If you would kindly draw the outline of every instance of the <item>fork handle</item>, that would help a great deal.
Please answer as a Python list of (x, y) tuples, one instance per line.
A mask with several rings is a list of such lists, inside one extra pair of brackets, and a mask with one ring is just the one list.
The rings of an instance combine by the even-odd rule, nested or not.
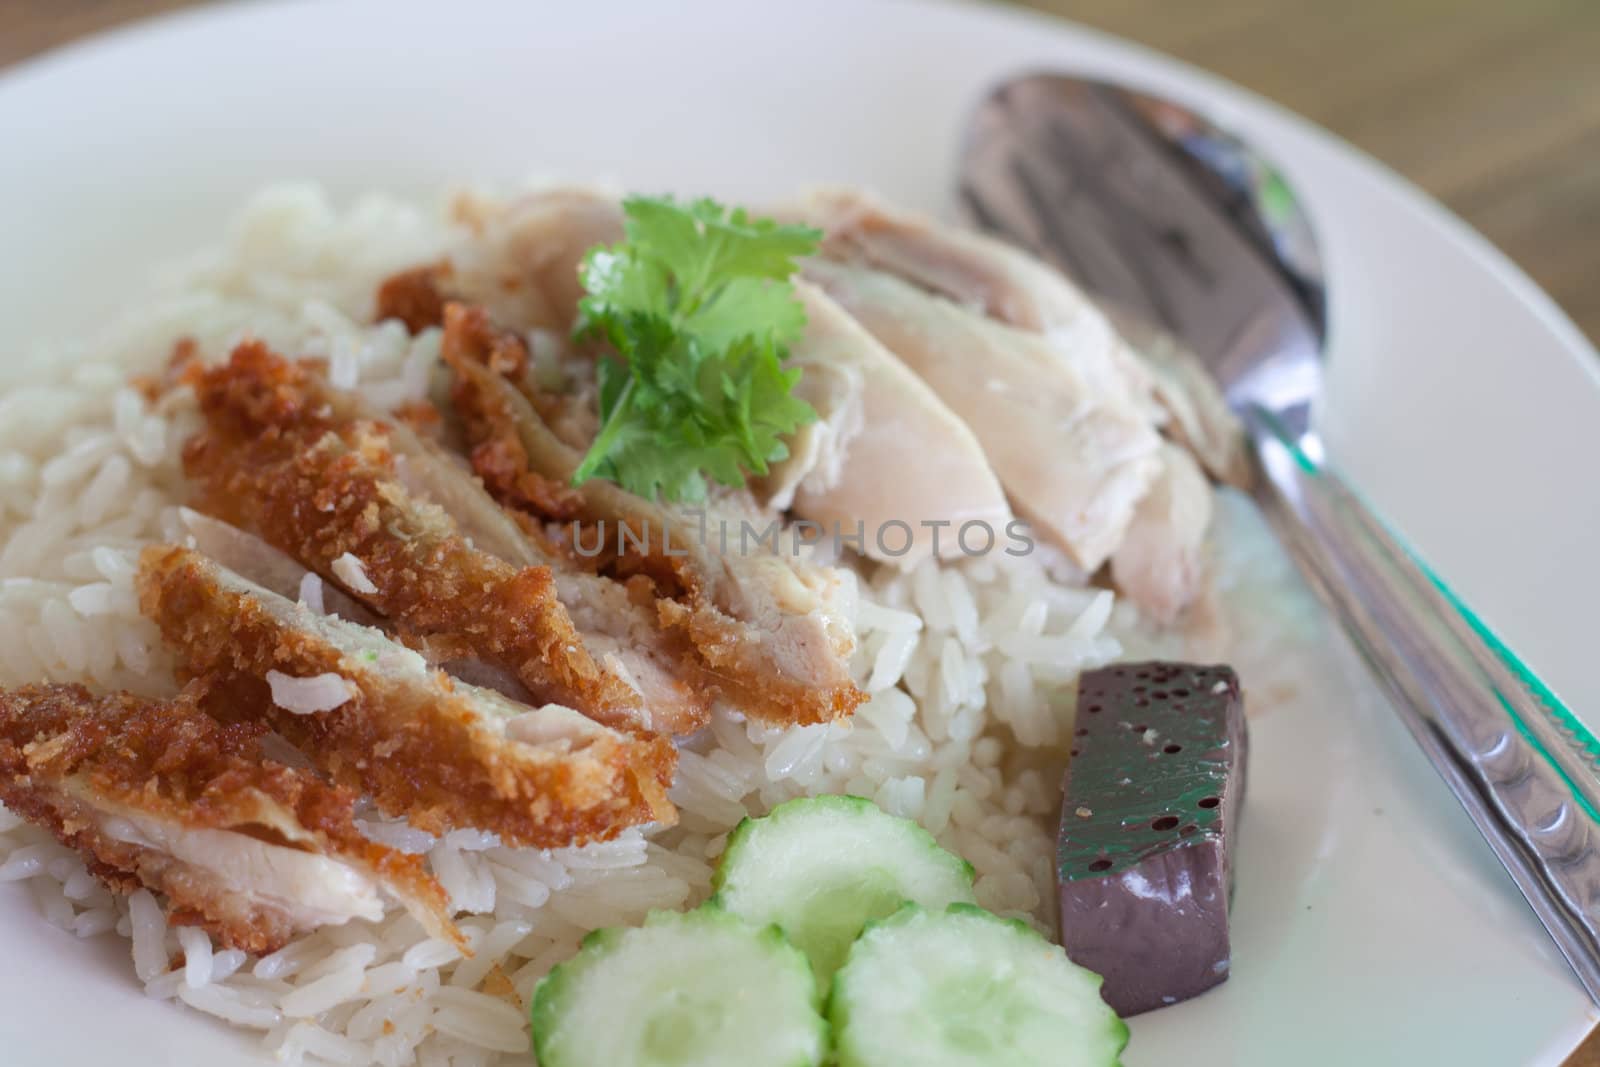
[(1600, 782), (1595, 773), (1596, 740), (1423, 564), (1403, 546), (1332, 469), (1311, 459), (1321, 451), (1314, 437), (1292, 438), (1261, 408), (1243, 412), (1264, 477), (1257, 480), (1256, 499), (1320, 599), (1329, 608), (1390, 697), (1403, 722), (1496, 853), (1596, 1004), (1600, 1004)]

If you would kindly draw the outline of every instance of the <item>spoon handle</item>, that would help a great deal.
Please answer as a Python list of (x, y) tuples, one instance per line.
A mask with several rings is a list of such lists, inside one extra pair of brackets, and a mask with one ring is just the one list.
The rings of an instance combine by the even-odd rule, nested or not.
[(1335, 472), (1308, 459), (1305, 436), (1296, 441), (1264, 410), (1252, 407), (1244, 412), (1264, 475), (1258, 482), (1256, 498), (1321, 600), (1329, 608), (1390, 697), (1400, 717), (1504, 865), (1596, 1003), (1600, 1003), (1600, 780), (1596, 773), (1600, 743), (1418, 558), (1405, 548)]

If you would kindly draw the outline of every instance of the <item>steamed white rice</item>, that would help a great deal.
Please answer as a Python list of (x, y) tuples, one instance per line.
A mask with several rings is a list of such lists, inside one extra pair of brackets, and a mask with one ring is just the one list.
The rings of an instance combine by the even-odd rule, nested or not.
[[(999, 554), (954, 565), (860, 574), (854, 673), (871, 697), (850, 723), (772, 730), (724, 714), (683, 753), (673, 798), (682, 811), (679, 827), (580, 849), (547, 851), (503, 848), (493, 835), (463, 830), (438, 839), (375, 816), (362, 823), (372, 838), (428, 856), (476, 953), (469, 962), (395, 907), (381, 921), (326, 928), (259, 960), (214, 947), (199, 929), (169, 929), (149, 892), (116, 898), (87, 874), (77, 855), (0, 808), (0, 881), (26, 884), (45, 919), (81, 937), (120, 936), (131, 941), (132, 970), (152, 999), (178, 1002), (251, 1031), (285, 1063), (472, 1064), (527, 1061), (526, 1005), (535, 982), (595, 927), (638, 922), (650, 909), (692, 906), (708, 894), (711, 868), (737, 820), (800, 794), (855, 793), (922, 824), (976, 867), (978, 901), (1048, 931), (1053, 927), (1052, 848), (1057, 787), (1073, 716), (1069, 684), (1079, 671), (1131, 652), (1182, 651), (1183, 638), (1151, 634), (1109, 592), (1072, 583), (1065, 569)], [(388, 273), (441, 255), (472, 256), (471, 244), (438, 214), (376, 197), (337, 214), (314, 188), (271, 189), (248, 208), (221, 249), (171, 274), (156, 297), (60, 368), (56, 380), (32, 382), (0, 395), (0, 686), (63, 680), (153, 694), (173, 691), (169, 659), (153, 626), (140, 618), (131, 582), (140, 545), (174, 536), (184, 490), (178, 453), (195, 420), (186, 398), (153, 410), (127, 381), (130, 373), (158, 373), (179, 336), (191, 337), (214, 360), (249, 333), (291, 354), (327, 356), (335, 379), (387, 407), (423, 396), (438, 353), (437, 330), (410, 339), (398, 325), (369, 326), (376, 284)], [(1246, 582), (1258, 536), (1240, 506), (1226, 506), (1221, 520), (1222, 582)], [(281, 702), (326, 703), (314, 680), (285, 680)], [(347, 581), (365, 577), (351, 557)]]

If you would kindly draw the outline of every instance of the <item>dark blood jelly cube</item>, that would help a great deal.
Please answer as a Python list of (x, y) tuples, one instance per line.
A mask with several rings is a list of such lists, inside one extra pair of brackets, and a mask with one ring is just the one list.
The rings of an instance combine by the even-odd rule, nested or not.
[(1072, 960), (1104, 976), (1103, 997), (1121, 1015), (1131, 1015), (1192, 997), (1226, 979), (1231, 964), (1228, 917), (1234, 836), (1243, 796), (1247, 733), (1238, 679), (1230, 667), (1150, 662), (1113, 665), (1080, 676), (1073, 756), (1066, 776), (1056, 859), (1062, 942)]

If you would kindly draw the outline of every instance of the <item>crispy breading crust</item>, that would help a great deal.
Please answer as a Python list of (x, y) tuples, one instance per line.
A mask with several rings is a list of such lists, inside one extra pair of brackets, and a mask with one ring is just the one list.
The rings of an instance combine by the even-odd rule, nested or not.
[(504, 505), (549, 521), (567, 521), (577, 517), (582, 509), (582, 497), (568, 486), (541, 477), (529, 468), (526, 452), (515, 439), (497, 437), (483, 440), (472, 448), (470, 459), (473, 468), (489, 491)]
[(543, 566), (520, 569), (470, 545), (443, 510), (412, 498), (396, 477), (384, 423), (346, 418), (335, 395), (310, 364), (285, 361), (257, 342), (240, 345), (226, 364), (203, 371), (193, 381), (208, 426), (185, 445), (184, 470), (198, 484), (200, 509), (258, 534), (329, 580), (338, 581), (332, 563), (347, 552), (358, 558), (377, 592), (350, 592), (413, 637), (454, 641), (517, 675), (538, 699), (567, 704), (609, 725), (628, 729), (638, 722), (639, 695), (619, 677), (601, 667), (587, 651), (557, 595), (551, 571)]
[(414, 335), (428, 327), (441, 325), (445, 298), (441, 291), (441, 282), (451, 274), (448, 262), (413, 268), (396, 273), (381, 283), (376, 296), (376, 320), (397, 319)]
[(64, 843), (83, 852), (93, 873), (114, 890), (128, 894), (143, 885), (166, 896), (170, 921), (204, 928), (226, 946), (256, 953), (274, 952), (298, 931), (287, 913), (221, 884), (215, 876), (156, 850), (110, 837), (99, 828), (99, 804), (180, 824), (185, 828), (236, 831), (282, 844), (276, 825), (286, 811), (305, 836), (287, 845), (364, 866), (409, 902), (434, 913), (436, 926), (459, 937), (448, 917), (449, 901), (443, 889), (428, 874), (420, 857), (400, 853), (364, 838), (352, 821), (356, 795), (306, 772), (263, 759), (260, 742), (266, 728), (258, 724), (221, 725), (201, 710), (204, 685), (193, 685), (172, 700), (148, 701), (125, 693), (99, 697), (76, 685), (45, 685), (0, 692), (0, 797), (10, 810), (48, 829)]
[(192, 336), (182, 336), (174, 342), (165, 367), (159, 375), (135, 375), (128, 383), (138, 390), (147, 404), (155, 405), (183, 382), (190, 368), (198, 359), (198, 344)]
[[(764, 721), (799, 724), (829, 721), (849, 715), (866, 697), (854, 684), (815, 686), (776, 671), (749, 638), (748, 630), (716, 607), (691, 545), (670, 549), (663, 525), (640, 510), (645, 504), (609, 483), (590, 481), (577, 488), (579, 519), (601, 532), (579, 534), (582, 541), (606, 544), (606, 549), (585, 562), (620, 580), (645, 575), (656, 585), (658, 614), (663, 627), (687, 635), (716, 686), (725, 696)], [(516, 338), (497, 331), (482, 308), (447, 302), (441, 353), (454, 372), (451, 400), (473, 446), (472, 461), (486, 485), (506, 506), (527, 511), (544, 520), (566, 520), (571, 513), (541, 511), (537, 498), (514, 489), (519, 474), (501, 467), (509, 462), (541, 481), (522, 432), (539, 419), (532, 404), (504, 374), (519, 365), (505, 351), (521, 345)], [(630, 542), (604, 533), (620, 524), (645, 535)], [(645, 550), (611, 554), (612, 543), (644, 544)]]
[[(463, 826), (495, 831), (507, 844), (556, 847), (611, 838), (632, 825), (673, 822), (676, 814), (665, 796), (677, 755), (668, 740), (600, 729), (581, 743), (527, 744), (510, 741), (484, 724), (478, 710), (442, 671), (426, 687), (387, 675), (381, 665), (357, 662), (325, 639), (275, 617), (256, 597), (222, 586), (214, 564), (190, 549), (152, 545), (141, 556), (138, 580), (142, 611), (157, 623), (186, 676), (207, 678), (214, 691), (206, 706), (219, 716), (266, 721), (340, 783), (367, 793), (381, 809), (435, 834)], [(297, 714), (274, 705), (265, 675), (273, 669), (296, 678), (336, 673), (353, 686), (353, 698), (329, 713)]]
[(759, 651), (751, 646), (742, 630), (702, 596), (691, 591), (688, 603), (664, 599), (658, 604), (662, 625), (687, 633), (729, 700), (764, 722), (785, 725), (803, 725), (834, 721), (850, 716), (868, 695), (852, 683), (828, 686), (812, 685), (774, 672)]
[[(579, 540), (596, 548), (572, 556), (576, 562), (624, 581), (643, 574), (667, 597), (685, 596), (694, 577), (675, 555), (617, 555), (614, 546), (624, 539), (605, 535), (602, 525), (626, 524), (634, 535), (633, 542), (650, 541), (647, 519), (631, 520), (597, 497), (599, 482), (573, 488), (564, 481), (541, 476), (518, 427), (539, 416), (530, 399), (518, 392), (505, 375), (518, 364), (504, 353), (521, 348), (521, 340), (495, 328), (482, 308), (452, 302), (446, 305), (441, 355), (453, 372), (450, 399), (471, 444), (470, 460), (486, 487), (503, 505), (538, 522), (560, 522), (580, 531)], [(557, 510), (544, 507), (545, 494), (523, 488), (530, 481), (560, 488), (566, 494)]]
[[(536, 471), (523, 444), (515, 433), (474, 434), (470, 462), (488, 490), (504, 505), (547, 521), (565, 521), (580, 517), (584, 503), (583, 495), (565, 482), (544, 477)], [(450, 366), (459, 367), (465, 360), (485, 367), (491, 374), (516, 377), (525, 371), (529, 357), (521, 338), (494, 329), (482, 309), (451, 302), (443, 307), (441, 322), (446, 325), (442, 356)], [(511, 425), (512, 415), (492, 393), (483, 393), (468, 404), (456, 404), (457, 408), (500, 426)], [(472, 385), (458, 377), (454, 389), (472, 389)]]

